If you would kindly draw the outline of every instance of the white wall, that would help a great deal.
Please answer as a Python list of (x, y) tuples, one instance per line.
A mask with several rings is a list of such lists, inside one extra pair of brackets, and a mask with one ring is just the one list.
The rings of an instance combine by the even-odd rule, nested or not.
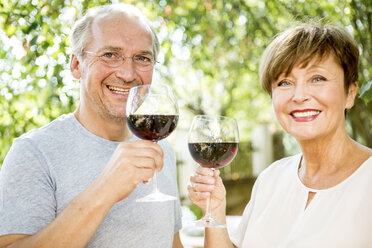
[(254, 176), (258, 176), (260, 172), (261, 172), (268, 166), (273, 162), (273, 146), (272, 135), (268, 128), (269, 124), (262, 124), (256, 127), (255, 127), (251, 134), (252, 142), (252, 166)]

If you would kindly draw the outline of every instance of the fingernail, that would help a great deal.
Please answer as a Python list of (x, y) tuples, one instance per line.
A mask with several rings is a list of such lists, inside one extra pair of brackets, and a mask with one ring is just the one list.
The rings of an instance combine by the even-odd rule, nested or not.
[(143, 181), (143, 184), (147, 184), (151, 182), (151, 179)]

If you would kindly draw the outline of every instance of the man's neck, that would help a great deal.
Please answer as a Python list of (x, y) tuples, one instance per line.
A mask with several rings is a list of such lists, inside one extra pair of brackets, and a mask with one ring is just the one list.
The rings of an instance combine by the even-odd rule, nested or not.
[(79, 122), (89, 131), (94, 134), (105, 139), (112, 141), (119, 142), (128, 140), (132, 137), (132, 133), (129, 131), (126, 120), (125, 118), (121, 119), (116, 118), (116, 119), (105, 117), (95, 111), (89, 111), (88, 109), (84, 109), (80, 104), (76, 110), (75, 109), (74, 115)]

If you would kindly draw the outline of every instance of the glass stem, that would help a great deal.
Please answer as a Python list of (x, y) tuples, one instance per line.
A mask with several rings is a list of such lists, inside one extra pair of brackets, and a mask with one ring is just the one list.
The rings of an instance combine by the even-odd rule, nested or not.
[(206, 212), (204, 218), (206, 220), (210, 220), (212, 218), (211, 213), (211, 209), (210, 204), (211, 200), (211, 196), (209, 196), (206, 201)]
[[(208, 221), (209, 220), (213, 219), (211, 213), (211, 197), (212, 191), (206, 201), (206, 212), (204, 218), (204, 219)], [(214, 168), (212, 168), (212, 169), (214, 173)]]
[[(158, 193), (159, 191), (157, 185), (157, 173), (158, 173), (156, 169), (155, 171), (152, 179), (153, 183), (153, 193)], [(153, 142), (157, 144), (158, 142), (157, 140), (153, 140)]]
[(153, 177), (152, 182), (153, 180), (153, 192), (156, 193), (158, 192), (157, 183), (157, 171), (155, 171)]

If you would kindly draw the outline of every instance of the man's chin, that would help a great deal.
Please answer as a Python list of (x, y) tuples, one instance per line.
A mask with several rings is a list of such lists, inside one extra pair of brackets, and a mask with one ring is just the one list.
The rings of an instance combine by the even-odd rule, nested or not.
[(125, 115), (121, 114), (112, 114), (108, 117), (111, 119), (118, 122), (126, 122), (126, 118), (127, 119)]
[(119, 112), (107, 111), (103, 113), (103, 114), (105, 118), (106, 119), (111, 121), (120, 122), (126, 122), (126, 117), (125, 112)]

